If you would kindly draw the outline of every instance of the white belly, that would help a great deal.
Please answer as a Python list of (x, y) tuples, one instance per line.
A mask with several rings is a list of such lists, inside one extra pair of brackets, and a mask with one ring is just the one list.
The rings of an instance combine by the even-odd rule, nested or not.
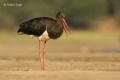
[(45, 31), (42, 35), (37, 38), (42, 41), (46, 41), (50, 39), (48, 35), (48, 33), (46, 29)]

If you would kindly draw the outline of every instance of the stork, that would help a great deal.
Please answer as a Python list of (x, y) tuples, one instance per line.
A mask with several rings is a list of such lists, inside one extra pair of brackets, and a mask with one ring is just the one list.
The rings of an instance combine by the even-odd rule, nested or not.
[(56, 18), (55, 19), (48, 17), (40, 17), (31, 19), (20, 24), (19, 28), (17, 32), (19, 34), (24, 34), (31, 35), (35, 37), (37, 37), (37, 38), (39, 42), (39, 53), (40, 63), (40, 67), (41, 71), (44, 71), (45, 67), (45, 50), (46, 42), (50, 39), (56, 39), (60, 37), (62, 34), (64, 30), (66, 34), (70, 34), (70, 28), (69, 28), (65, 19), (64, 13), (63, 12), (59, 12), (56, 14)]

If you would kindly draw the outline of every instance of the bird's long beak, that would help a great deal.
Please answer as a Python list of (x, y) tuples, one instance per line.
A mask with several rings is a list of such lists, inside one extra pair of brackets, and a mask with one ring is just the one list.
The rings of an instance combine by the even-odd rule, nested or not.
[(70, 28), (69, 28), (67, 23), (65, 19), (63, 17), (62, 19), (62, 23), (64, 30), (66, 34), (70, 34), (71, 33)]

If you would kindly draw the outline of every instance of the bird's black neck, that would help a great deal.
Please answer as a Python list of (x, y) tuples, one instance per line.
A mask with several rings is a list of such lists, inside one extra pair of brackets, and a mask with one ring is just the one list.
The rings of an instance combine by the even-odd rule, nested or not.
[(57, 23), (60, 27), (64, 26), (62, 24), (62, 20), (60, 18), (56, 18)]

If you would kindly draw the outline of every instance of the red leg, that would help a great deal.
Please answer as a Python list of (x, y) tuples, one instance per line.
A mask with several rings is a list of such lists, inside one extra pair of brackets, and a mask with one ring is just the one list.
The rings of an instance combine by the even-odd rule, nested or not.
[(41, 41), (39, 39), (39, 50), (38, 50), (40, 61), (40, 70), (42, 70), (41, 64), (42, 60), (40, 59), (42, 59), (41, 50)]
[(43, 43), (41, 41), (41, 71), (43, 71)]
[(45, 62), (44, 58), (45, 60), (45, 42), (43, 42), (39, 40), (39, 50), (40, 62), (40, 70), (43, 71), (44, 71), (45, 65), (44, 60)]
[(43, 71), (45, 68), (45, 46), (46, 48), (45, 44), (47, 43), (43, 42)]

